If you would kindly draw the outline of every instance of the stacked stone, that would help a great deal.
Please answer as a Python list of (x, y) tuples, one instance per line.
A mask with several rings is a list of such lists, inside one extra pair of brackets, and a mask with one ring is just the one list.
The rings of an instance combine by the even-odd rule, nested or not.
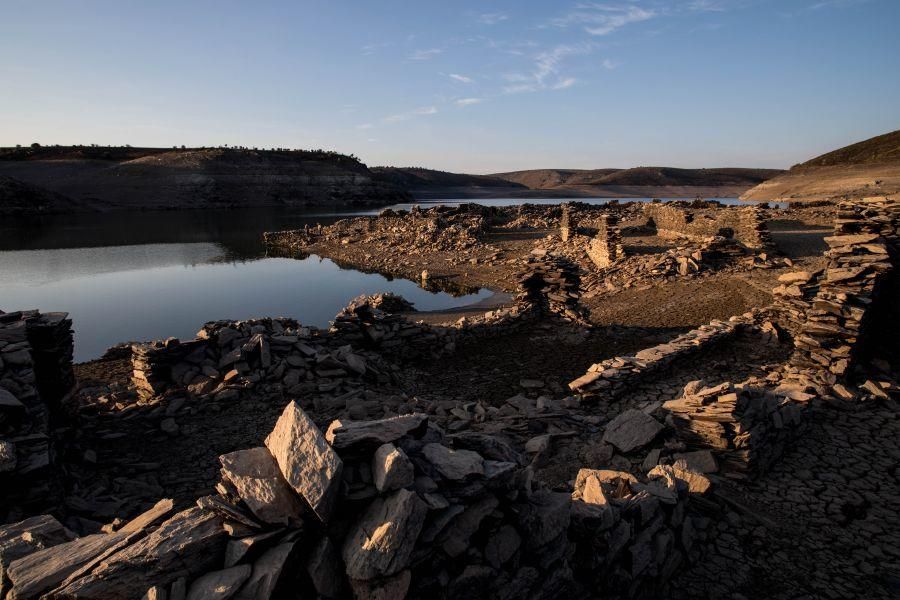
[(625, 256), (624, 247), (622, 243), (620, 230), (618, 226), (618, 217), (610, 214), (604, 214), (599, 219), (597, 225), (597, 233), (591, 240), (586, 251), (589, 257), (599, 269), (606, 268)]
[(560, 237), (563, 242), (567, 242), (570, 238), (573, 231), (573, 227), (570, 207), (568, 203), (561, 205), (561, 213), (559, 226), (560, 228)]
[(170, 338), (164, 341), (156, 341), (145, 344), (133, 344), (131, 348), (132, 376), (132, 381), (141, 399), (146, 400), (158, 395), (164, 394), (174, 384), (183, 384), (175, 370), (178, 365), (183, 363), (192, 352), (204, 344), (194, 341), (182, 343), (177, 338)]
[(772, 308), (777, 316), (778, 324), (786, 329), (793, 335), (798, 335), (803, 327), (812, 302), (819, 291), (824, 270), (819, 270), (814, 272), (796, 271), (783, 274), (778, 277), (780, 285), (772, 290), (774, 300)]
[(68, 313), (59, 312), (55, 313), (37, 313), (26, 319), (26, 329), (36, 372), (38, 386), (42, 400), (50, 406), (52, 411), (58, 408), (59, 400), (75, 386), (75, 377), (72, 369), (74, 346), (74, 338), (72, 328), (72, 320), (68, 318)]
[(557, 315), (569, 321), (584, 322), (584, 310), (580, 304), (580, 271), (578, 265), (561, 257), (546, 255), (529, 257), (525, 270), (517, 275), (518, 291), (514, 301), (526, 312), (530, 310), (544, 316)]
[(572, 524), (570, 532), (575, 548), (573, 561), (576, 577), (597, 597), (624, 597), (659, 598), (661, 587), (683, 563), (696, 560), (700, 553), (699, 545), (694, 545), (701, 533), (686, 509), (692, 488), (698, 484), (705, 489), (710, 484), (706, 478), (677, 466), (659, 465), (648, 472), (648, 482), (641, 482), (631, 473), (611, 470), (580, 469), (572, 496)]
[(595, 595), (655, 597), (661, 585), (692, 552), (695, 526), (686, 513), (688, 494), (702, 477), (676, 466), (656, 466), (644, 482), (625, 472), (581, 469), (572, 494), (532, 488), (529, 472), (516, 452), (492, 436), (469, 432), (447, 436), (420, 413), (373, 421), (333, 421), (324, 435), (295, 402), (290, 402), (262, 446), (220, 455), (221, 477), (214, 495), (199, 498), (196, 507), (175, 513), (172, 500), (163, 500), (135, 519), (105, 532), (76, 539), (50, 516), (39, 517), (0, 528), (0, 567), (2, 592), (16, 598), (270, 598), (285, 595), (333, 598), (551, 598)]
[(898, 254), (898, 238), (897, 229), (900, 222), (900, 202), (884, 198), (869, 198), (861, 200), (841, 202), (835, 222), (835, 235), (824, 239), (830, 248), (826, 253), (829, 263), (800, 333), (795, 338), (796, 351), (791, 363), (798, 366), (822, 369), (822, 378), (830, 383), (847, 374), (852, 363), (862, 348), (861, 342), (867, 331), (866, 315), (874, 304), (888, 300), (881, 288), (894, 268)]
[(709, 347), (732, 337), (751, 323), (752, 319), (742, 316), (732, 318), (727, 321), (716, 320), (684, 334), (669, 342), (639, 351), (633, 356), (618, 356), (592, 365), (585, 374), (569, 383), (569, 388), (587, 399), (601, 395), (605, 398), (614, 399), (637, 384), (662, 375), (669, 367)]
[[(37, 310), (0, 314), (0, 520), (6, 520), (55, 505), (61, 490), (53, 465), (55, 461), (50, 426), (50, 410), (41, 393), (44, 387), (39, 384), (35, 353), (30, 340), (29, 322), (34, 321), (43, 327), (44, 317)], [(45, 344), (46, 352), (41, 355), (41, 376), (46, 377), (48, 393), (61, 393), (65, 382), (71, 377), (71, 362), (60, 364), (65, 356), (71, 357), (71, 334), (68, 342), (69, 354), (64, 351), (54, 355), (52, 345), (65, 346), (66, 342), (55, 335), (37, 335), (36, 342)], [(68, 328), (65, 317), (57, 321), (57, 315), (51, 315), (46, 321)], [(43, 334), (47, 330), (36, 330)]]
[(727, 382), (711, 387), (703, 387), (702, 381), (693, 381), (686, 385), (681, 397), (664, 403), (663, 408), (670, 412), (670, 423), (675, 429), (680, 440), (693, 450), (710, 449), (717, 458), (723, 473), (728, 477), (742, 480), (754, 477), (764, 472), (783, 455), (785, 449), (807, 425), (806, 413), (808, 402), (815, 397), (805, 386), (787, 383), (774, 387), (766, 382), (750, 380), (739, 384)]

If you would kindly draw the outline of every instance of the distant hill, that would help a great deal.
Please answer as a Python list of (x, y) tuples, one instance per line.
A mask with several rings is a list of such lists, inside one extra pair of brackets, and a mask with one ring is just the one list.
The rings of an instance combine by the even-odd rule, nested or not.
[(834, 199), (896, 194), (900, 193), (900, 130), (874, 137), (827, 153), (795, 166), (784, 174), (762, 183), (744, 193), (741, 199), (762, 201), (781, 200), (796, 201)]
[(121, 147), (115, 148), (84, 146), (57, 147), (0, 148), (0, 174), (69, 197), (73, 211), (89, 207), (100, 209), (138, 209), (215, 208), (262, 206), (383, 205), (410, 199), (404, 189), (376, 178), (356, 157), (320, 150), (262, 150), (239, 148), (170, 149)]
[(495, 176), (461, 174), (429, 169), (418, 167), (374, 167), (370, 170), (381, 179), (408, 189), (420, 189), (432, 187), (518, 187), (526, 190), (527, 186), (513, 183)]
[(791, 170), (811, 167), (838, 166), (890, 163), (900, 164), (900, 130), (899, 130), (871, 138), (827, 153), (796, 166)]
[(552, 189), (562, 187), (606, 186), (686, 186), (707, 187), (730, 186), (751, 186), (783, 173), (781, 170), (732, 168), (686, 169), (667, 167), (637, 167), (626, 169), (569, 170), (557, 169), (544, 169), (493, 174), (494, 177), (522, 183), (532, 189)]

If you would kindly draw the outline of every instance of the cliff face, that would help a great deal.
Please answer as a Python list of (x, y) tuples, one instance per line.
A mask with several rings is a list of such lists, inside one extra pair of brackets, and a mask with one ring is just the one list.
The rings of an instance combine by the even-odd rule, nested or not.
[(90, 158), (0, 160), (0, 175), (10, 176), (70, 198), (73, 211), (84, 208), (109, 209), (155, 209), (249, 207), (255, 206), (384, 205), (409, 199), (408, 194), (396, 185), (375, 178), (365, 165), (349, 157), (288, 152), (220, 149), (184, 150), (155, 153), (129, 160), (101, 160)]

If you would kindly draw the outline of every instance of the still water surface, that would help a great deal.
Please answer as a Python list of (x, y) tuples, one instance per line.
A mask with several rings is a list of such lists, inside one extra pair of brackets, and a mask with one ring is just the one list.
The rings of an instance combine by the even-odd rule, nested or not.
[[(222, 211), (185, 211), (43, 216), (0, 220), (0, 310), (34, 309), (69, 312), (75, 323), (77, 362), (97, 358), (114, 343), (176, 337), (190, 339), (205, 321), (270, 316), (294, 317), (306, 324), (325, 327), (333, 316), (355, 296), (388, 291), (401, 294), (420, 310), (444, 309), (474, 303), (492, 295), (487, 289), (456, 297), (444, 292), (432, 293), (407, 280), (390, 280), (381, 275), (341, 268), (331, 261), (313, 256), (301, 260), (267, 257), (261, 241), (263, 231), (296, 228), (315, 223), (327, 224), (352, 215), (376, 214), (380, 209), (355, 211), (344, 209), (242, 209)], [(567, 200), (557, 198), (549, 200), (493, 199), (476, 201), (481, 204), (499, 206), (523, 203), (557, 204)], [(608, 199), (577, 199), (572, 200), (604, 204)], [(449, 201), (440, 204), (457, 204), (471, 200)]]

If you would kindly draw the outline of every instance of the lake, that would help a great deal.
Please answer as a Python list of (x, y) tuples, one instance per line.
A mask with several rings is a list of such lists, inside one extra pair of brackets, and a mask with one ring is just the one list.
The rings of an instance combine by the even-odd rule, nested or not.
[[(414, 303), (419, 310), (437, 310), (462, 306), (487, 299), (493, 294), (488, 289), (458, 296), (425, 290), (418, 283), (344, 268), (316, 256), (300, 259), (267, 257), (262, 242), (262, 231), (299, 228), (306, 224), (329, 223), (348, 216), (376, 214), (383, 209), (355, 210), (345, 208), (250, 209), (61, 215), (1, 219), (0, 224), (0, 311), (31, 309), (69, 312), (74, 321), (76, 362), (98, 358), (110, 346), (127, 341), (142, 341), (172, 337), (191, 339), (205, 321), (273, 316), (293, 317), (308, 325), (327, 327), (334, 315), (357, 295), (393, 291)], [(558, 204), (568, 199), (487, 199), (476, 203), (495, 206), (529, 203)], [(421, 202), (421, 206), (473, 202), (468, 199)], [(572, 198), (573, 201), (603, 204), (611, 199)], [(409, 203), (391, 208), (409, 208)]]

